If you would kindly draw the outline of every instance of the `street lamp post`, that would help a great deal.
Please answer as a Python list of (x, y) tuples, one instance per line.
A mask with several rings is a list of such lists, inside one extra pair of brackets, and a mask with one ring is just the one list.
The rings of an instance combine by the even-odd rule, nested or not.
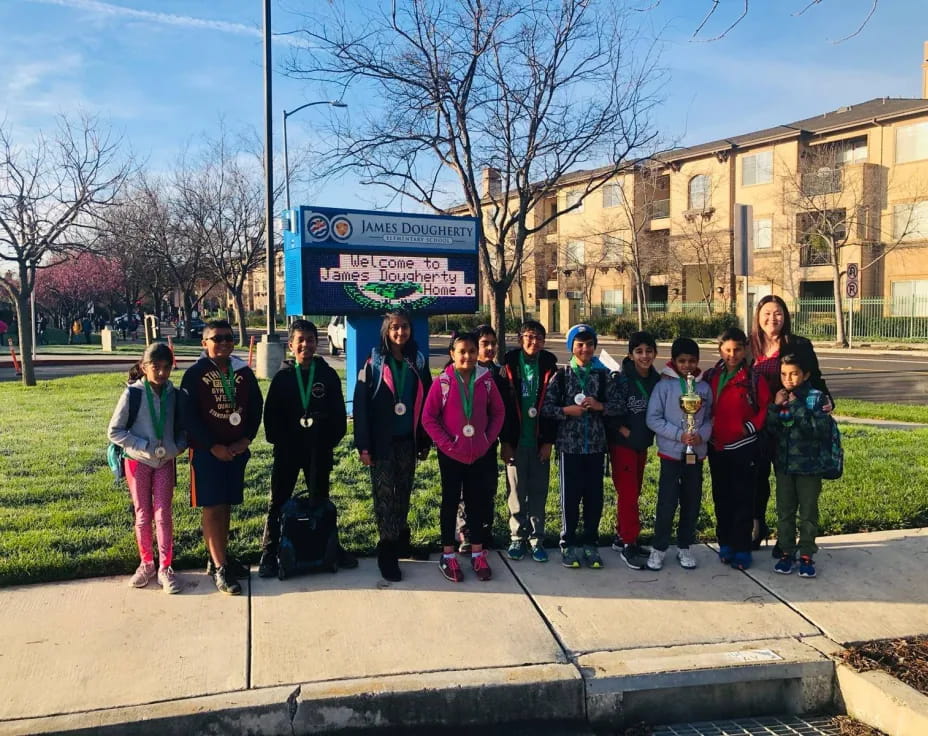
[(287, 121), (288, 117), (308, 107), (319, 105), (330, 105), (337, 108), (346, 108), (347, 104), (339, 100), (323, 100), (306, 103), (290, 111), (283, 110), (282, 122), (283, 136), (284, 175), (285, 179), (285, 197), (286, 209), (290, 211), (290, 187), (289, 172), (287, 126)]

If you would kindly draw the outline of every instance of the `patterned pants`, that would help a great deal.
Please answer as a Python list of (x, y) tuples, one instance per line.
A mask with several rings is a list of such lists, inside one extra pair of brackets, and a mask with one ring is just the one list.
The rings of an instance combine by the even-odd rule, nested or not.
[(414, 438), (394, 438), (389, 452), (378, 458), (370, 468), (373, 496), (373, 505), (380, 539), (389, 542), (397, 542), (408, 527), (408, 515), (416, 461), (416, 446)]
[(175, 470), (173, 462), (156, 469), (135, 460), (126, 459), (125, 464), (127, 482), (135, 510), (135, 533), (141, 562), (153, 563), (153, 545), (152, 522), (154, 520), (158, 546), (160, 566), (165, 567), (172, 565), (173, 547), (173, 534), (172, 503), (175, 480)]

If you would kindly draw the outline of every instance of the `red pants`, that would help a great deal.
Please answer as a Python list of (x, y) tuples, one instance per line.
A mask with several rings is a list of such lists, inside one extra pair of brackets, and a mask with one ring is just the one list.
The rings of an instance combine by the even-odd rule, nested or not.
[(616, 510), (616, 532), (622, 539), (625, 544), (636, 544), (640, 533), (639, 500), (647, 457), (647, 450), (638, 451), (621, 445), (616, 445), (609, 448), (613, 482), (616, 490), (617, 499)]

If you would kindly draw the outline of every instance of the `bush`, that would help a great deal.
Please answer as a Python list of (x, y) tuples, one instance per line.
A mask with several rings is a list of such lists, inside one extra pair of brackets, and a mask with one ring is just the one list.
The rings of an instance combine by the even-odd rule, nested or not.
[[(681, 336), (696, 338), (717, 338), (725, 329), (741, 324), (736, 314), (727, 313), (703, 315), (680, 313), (661, 313), (652, 315), (649, 319), (645, 320), (644, 329), (649, 332), (658, 340), (671, 340)], [(626, 339), (634, 332), (638, 330), (637, 319), (630, 317), (621, 317), (614, 320), (611, 334), (620, 339)]]
[[(491, 320), (488, 312), (483, 312), (474, 314), (452, 315), (434, 315), (429, 317), (429, 334), (445, 334), (452, 332), (472, 331), (478, 326), (484, 324), (490, 324)], [(507, 334), (513, 334), (517, 333), (522, 321), (519, 317), (507, 316), (505, 328)]]

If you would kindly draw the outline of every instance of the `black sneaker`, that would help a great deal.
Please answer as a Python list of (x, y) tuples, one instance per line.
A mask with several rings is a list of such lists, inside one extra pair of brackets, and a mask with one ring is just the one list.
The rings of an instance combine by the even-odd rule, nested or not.
[(613, 539), (612, 544), (612, 548), (613, 550), (621, 553), (624, 549), (625, 545), (620, 535), (616, 534)]
[(624, 546), (619, 555), (628, 568), (636, 570), (643, 570), (647, 568), (648, 555), (636, 544), (629, 544)]
[(228, 595), (239, 595), (241, 592), (241, 586), (235, 579), (228, 574), (225, 567), (216, 568), (212, 576), (214, 580), (217, 590)]
[(353, 569), (358, 567), (359, 563), (357, 558), (340, 545), (339, 544), (337, 554), (337, 567), (344, 569)]
[[(245, 579), (249, 577), (250, 573), (249, 567), (245, 565), (230, 555), (227, 555), (227, 559), (225, 567), (227, 575), (235, 579)], [(215, 574), (216, 567), (211, 558), (209, 558), (207, 564), (206, 573), (211, 576)]]
[(276, 555), (268, 552), (264, 552), (259, 562), (258, 575), (263, 578), (277, 577), (278, 573), (278, 564)]

